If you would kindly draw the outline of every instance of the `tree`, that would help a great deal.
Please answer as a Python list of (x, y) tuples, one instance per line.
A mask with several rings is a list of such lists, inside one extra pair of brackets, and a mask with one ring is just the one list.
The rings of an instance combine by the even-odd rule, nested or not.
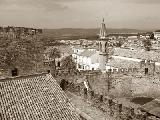
[(7, 70), (13, 68), (19, 68), (24, 71), (29, 71), (35, 69), (37, 63), (41, 61), (43, 59), (42, 52), (44, 48), (42, 43), (39, 38), (27, 37), (28, 38), (21, 39), (17, 39), (1, 38), (0, 41), (0, 48), (1, 46), (0, 53), (0, 67), (5, 70)]
[(73, 61), (72, 56), (69, 56), (64, 59), (62, 61), (61, 69), (69, 71), (69, 73), (70, 73), (76, 70), (76, 63)]
[(123, 43), (123, 39), (120, 39), (117, 41), (115, 46), (117, 47), (121, 47), (122, 46), (124, 42)]
[(144, 48), (145, 46), (146, 51), (150, 51), (152, 45), (150, 39), (147, 39), (143, 40)]
[(154, 39), (154, 34), (153, 32), (150, 36), (150, 39)]
[(56, 48), (52, 49), (51, 48), (49, 55), (49, 57), (53, 59), (58, 58), (62, 57), (61, 56), (60, 51)]
[(56, 69), (56, 65), (55, 60), (56, 58), (60, 58), (61, 56), (61, 55), (60, 51), (56, 48), (52, 49), (51, 49), (49, 53), (49, 59), (50, 57), (53, 61), (53, 65), (54, 64), (52, 67), (54, 67), (54, 71)]

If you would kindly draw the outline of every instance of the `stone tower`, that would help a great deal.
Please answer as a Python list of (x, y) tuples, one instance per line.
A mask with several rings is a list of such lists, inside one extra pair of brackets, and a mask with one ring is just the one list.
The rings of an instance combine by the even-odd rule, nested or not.
[(104, 22), (104, 18), (103, 21), (101, 25), (99, 36), (99, 66), (100, 70), (105, 71), (106, 69), (106, 64), (108, 60), (108, 41), (109, 39), (107, 37), (107, 30)]

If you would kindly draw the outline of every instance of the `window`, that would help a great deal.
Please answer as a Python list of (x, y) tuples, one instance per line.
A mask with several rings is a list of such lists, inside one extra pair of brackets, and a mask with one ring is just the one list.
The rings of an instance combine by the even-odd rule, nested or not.
[(58, 62), (57, 66), (60, 67), (60, 62)]
[(18, 76), (18, 70), (19, 69), (15, 68), (11, 71), (12, 73), (13, 78), (14, 76)]
[(148, 68), (145, 68), (145, 75), (148, 74)]
[(107, 52), (107, 45), (108, 43), (106, 41), (105, 46), (105, 52)]

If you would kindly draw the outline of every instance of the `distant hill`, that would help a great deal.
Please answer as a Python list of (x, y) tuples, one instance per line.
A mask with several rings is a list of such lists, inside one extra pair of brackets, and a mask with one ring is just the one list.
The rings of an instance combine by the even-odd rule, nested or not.
[[(96, 40), (97, 36), (98, 32), (99, 34), (99, 29), (94, 28), (92, 29), (73, 28), (64, 28), (62, 29), (44, 29), (43, 32), (44, 35), (49, 36), (55, 39), (73, 39), (84, 38), (93, 39), (95, 38)], [(141, 33), (148, 32), (144, 30), (128, 29), (108, 29), (107, 32), (108, 30), (108, 34), (113, 34), (117, 33), (115, 34), (124, 33), (126, 34), (131, 33)]]
[(156, 30), (155, 32), (160, 32), (160, 30)]

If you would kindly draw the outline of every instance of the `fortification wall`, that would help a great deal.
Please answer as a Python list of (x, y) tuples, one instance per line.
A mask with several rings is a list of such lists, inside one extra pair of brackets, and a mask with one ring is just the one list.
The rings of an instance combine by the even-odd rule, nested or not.
[(113, 83), (114, 89), (112, 89), (112, 91), (117, 97), (120, 96), (125, 96), (123, 97), (132, 96), (142, 96), (155, 97), (159, 97), (160, 95), (160, 75), (156, 73), (152, 74), (145, 75), (143, 70), (141, 71), (132, 71), (131, 69), (131, 72), (124, 71), (121, 69), (119, 69), (116, 75), (114, 75), (113, 79)]
[(158, 78), (150, 76), (151, 77), (146, 76), (142, 78), (136, 78), (132, 79), (132, 84), (133, 96), (146, 96), (155, 98), (160, 96), (160, 80)]
[[(69, 83), (72, 84), (67, 87), (69, 87), (68, 90), (84, 98), (84, 100), (90, 101), (90, 104), (95, 107), (96, 107), (101, 110), (105, 113), (106, 113), (118, 120), (132, 120), (130, 119), (139, 120), (160, 120), (157, 116), (152, 115), (147, 112), (142, 111), (139, 109), (140, 105), (135, 105), (137, 104), (132, 103), (125, 98), (121, 99), (117, 99), (107, 96), (103, 94), (99, 94), (94, 91), (90, 90), (89, 91), (85, 90), (82, 86), (80, 86), (77, 84)], [(74, 88), (76, 89), (74, 90), (72, 89)], [(77, 89), (75, 88), (79, 88), (80, 89)]]

